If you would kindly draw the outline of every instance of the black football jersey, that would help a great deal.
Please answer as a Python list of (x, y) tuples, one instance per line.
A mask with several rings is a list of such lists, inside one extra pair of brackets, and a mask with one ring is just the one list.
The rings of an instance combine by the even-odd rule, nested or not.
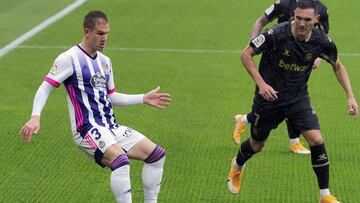
[(263, 99), (258, 93), (258, 87), (256, 87), (255, 96), (255, 102), (260, 104), (279, 105), (289, 104), (308, 96), (307, 87), (307, 83), (312, 70), (313, 63), (317, 57), (321, 57), (331, 64), (335, 63), (337, 59), (337, 50), (336, 46), (326, 34), (315, 28), (312, 31), (311, 38), (307, 41), (300, 41), (295, 39), (291, 31), (291, 22), (288, 21), (274, 26), (273, 28), (266, 31), (250, 41), (250, 45), (254, 50), (256, 54), (262, 54), (259, 66), (259, 71), (266, 83), (273, 87), (275, 91), (278, 91), (278, 99), (274, 102), (269, 102)]
[[(278, 19), (278, 23), (280, 23), (291, 20), (293, 15), (293, 12), (295, 8), (297, 0), (280, 0), (273, 4), (268, 8), (266, 9), (264, 14), (268, 21), (272, 21), (276, 18)], [(316, 26), (321, 30), (326, 33), (330, 32), (329, 31), (329, 22), (327, 10), (326, 6), (321, 2), (320, 1), (316, 1), (316, 8), (315, 8), (318, 12), (319, 16), (320, 14), (319, 22)]]

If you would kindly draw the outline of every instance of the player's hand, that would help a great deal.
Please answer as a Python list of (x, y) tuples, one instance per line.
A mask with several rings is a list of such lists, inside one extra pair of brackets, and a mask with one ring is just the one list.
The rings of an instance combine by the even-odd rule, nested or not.
[(271, 86), (265, 83), (262, 83), (264, 84), (258, 85), (259, 89), (259, 93), (265, 100), (270, 101), (274, 101), (279, 98), (278, 97), (277, 94), (278, 92), (274, 90)]
[(321, 58), (317, 57), (319, 58), (315, 58), (317, 59), (315, 60), (312, 68), (315, 69), (319, 67), (321, 62)]
[(158, 91), (160, 91), (160, 87), (159, 86), (153, 90), (150, 91), (144, 95), (144, 103), (157, 108), (163, 109), (170, 104), (171, 100), (170, 94), (166, 93), (162, 93)]
[(354, 116), (356, 116), (357, 115), (359, 110), (358, 109), (358, 105), (355, 99), (356, 98), (349, 98), (348, 101), (349, 113), (348, 111), (349, 115)]
[(30, 120), (27, 122), (25, 124), (21, 129), (19, 133), (23, 138), (25, 143), (29, 143), (32, 138), (33, 134), (37, 134), (40, 129), (40, 116), (33, 115)]

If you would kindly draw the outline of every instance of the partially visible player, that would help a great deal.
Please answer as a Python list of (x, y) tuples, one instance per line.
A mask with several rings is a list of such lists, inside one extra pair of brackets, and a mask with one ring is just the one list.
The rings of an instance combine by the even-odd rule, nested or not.
[[(263, 15), (257, 19), (253, 26), (252, 31), (250, 34), (250, 40), (255, 38), (261, 33), (265, 26), (271, 22), (275, 19), (277, 19), (277, 23), (283, 23), (281, 22), (291, 21), (295, 13), (293, 13), (296, 3), (300, 0), (279, 0), (266, 9)], [(313, 0), (316, 4), (316, 9), (318, 13), (318, 21), (315, 26), (328, 35), (329, 29), (329, 18), (327, 8), (321, 1), (317, 0)]]
[(40, 129), (40, 116), (49, 95), (54, 88), (64, 84), (70, 117), (73, 137), (74, 141), (79, 148), (94, 159), (96, 163), (103, 167), (107, 167), (112, 170), (110, 180), (111, 189), (117, 203), (132, 203), (129, 173), (129, 158), (143, 161), (142, 179), (144, 187), (144, 203), (155, 203), (160, 189), (165, 158), (165, 150), (151, 141), (143, 135), (133, 129), (117, 123), (113, 110), (113, 106), (124, 106), (143, 103), (161, 109), (165, 108), (171, 100), (169, 94), (159, 92), (159, 87), (145, 94), (131, 95), (116, 92), (113, 75), (113, 67), (110, 59), (100, 52), (105, 48), (110, 30), (110, 26), (106, 15), (100, 11), (91, 11), (84, 17), (83, 26), (83, 38), (81, 43), (60, 54), (55, 60), (52, 68), (37, 91), (34, 99), (32, 115), (29, 121), (21, 128), (20, 133), (23, 137), (25, 142), (30, 142), (34, 133), (38, 133)]
[[(320, 129), (318, 118), (311, 105), (307, 87), (307, 83), (311, 73), (313, 63), (318, 56), (324, 59), (331, 65), (337, 78), (347, 97), (348, 110), (349, 116), (356, 116), (359, 110), (346, 69), (337, 56), (337, 49), (335, 43), (324, 33), (313, 27), (317, 22), (317, 13), (313, 1), (298, 1), (294, 11), (294, 20), (290, 22), (285, 22), (277, 25), (250, 41), (241, 54), (241, 61), (249, 74), (256, 84), (252, 110), (249, 116), (253, 116), (251, 124), (251, 137), (241, 143), (241, 147), (236, 157), (232, 160), (228, 180), (228, 188), (231, 193), (236, 194), (240, 192), (241, 181), (244, 171), (245, 163), (255, 154), (262, 150), (271, 131), (276, 128), (286, 117), (296, 132), (301, 132), (310, 146), (312, 167), (317, 179), (321, 203), (338, 203), (337, 198), (330, 193), (329, 184), (330, 167), (325, 145)], [(262, 54), (258, 71), (253, 57), (258, 54)], [(247, 174), (249, 179), (253, 174)]]
[[(293, 17), (293, 13), (297, 0), (279, 0), (266, 9), (263, 15), (257, 19), (253, 26), (252, 31), (250, 34), (250, 40), (258, 36), (264, 28), (264, 27), (275, 19), (277, 19), (277, 23), (291, 21)], [(295, 131), (286, 119), (287, 128), (288, 132), (290, 143), (289, 147), (290, 151), (296, 154), (310, 154), (310, 151), (303, 146), (299, 139), (300, 133)], [(327, 9), (325, 5), (321, 1), (313, 0), (315, 2), (316, 6), (318, 22), (314, 25), (319, 29), (328, 35), (329, 29), (329, 19)], [(234, 117), (235, 128), (233, 134), (234, 143), (239, 144), (241, 135), (244, 133), (246, 124), (248, 124), (248, 120), (253, 118), (250, 116), (248, 119), (247, 114), (246, 115), (239, 114)], [(313, 67), (315, 68), (320, 65), (320, 58), (317, 58), (314, 63)]]

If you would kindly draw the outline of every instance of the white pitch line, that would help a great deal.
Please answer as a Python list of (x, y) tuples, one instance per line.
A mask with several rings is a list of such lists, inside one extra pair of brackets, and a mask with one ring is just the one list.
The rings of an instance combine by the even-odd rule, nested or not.
[(55, 22), (63, 17), (68, 14), (75, 9), (80, 6), (88, 0), (77, 0), (77, 1), (71, 4), (65, 8), (61, 11), (49, 18), (44, 21), (21, 36), (4, 47), (0, 49), (0, 58), (2, 57), (25, 41), (32, 37), (36, 34)]
[[(239, 54), (242, 50), (231, 50), (211, 49), (186, 49), (166, 48), (135, 48), (115, 47), (109, 47), (104, 49), (109, 50), (125, 52), (166, 52), (187, 53), (235, 53)], [(53, 46), (33, 45), (21, 45), (16, 48), (23, 49), (60, 49), (60, 50), (69, 48), (73, 45), (65, 46)], [(354, 53), (351, 52), (347, 53), (339, 53), (340, 57), (341, 56), (360, 57), (360, 53)]]

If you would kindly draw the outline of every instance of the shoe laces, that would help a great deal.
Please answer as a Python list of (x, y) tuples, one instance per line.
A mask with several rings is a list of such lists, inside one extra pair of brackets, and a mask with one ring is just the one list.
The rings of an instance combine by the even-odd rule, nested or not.
[(305, 143), (301, 142), (296, 142), (298, 143), (293, 144), (294, 148), (298, 150), (306, 150), (306, 148), (302, 145)]
[(233, 185), (238, 185), (240, 184), (240, 180), (241, 170), (239, 169), (237, 169), (233, 167), (232, 170), (232, 181)]

